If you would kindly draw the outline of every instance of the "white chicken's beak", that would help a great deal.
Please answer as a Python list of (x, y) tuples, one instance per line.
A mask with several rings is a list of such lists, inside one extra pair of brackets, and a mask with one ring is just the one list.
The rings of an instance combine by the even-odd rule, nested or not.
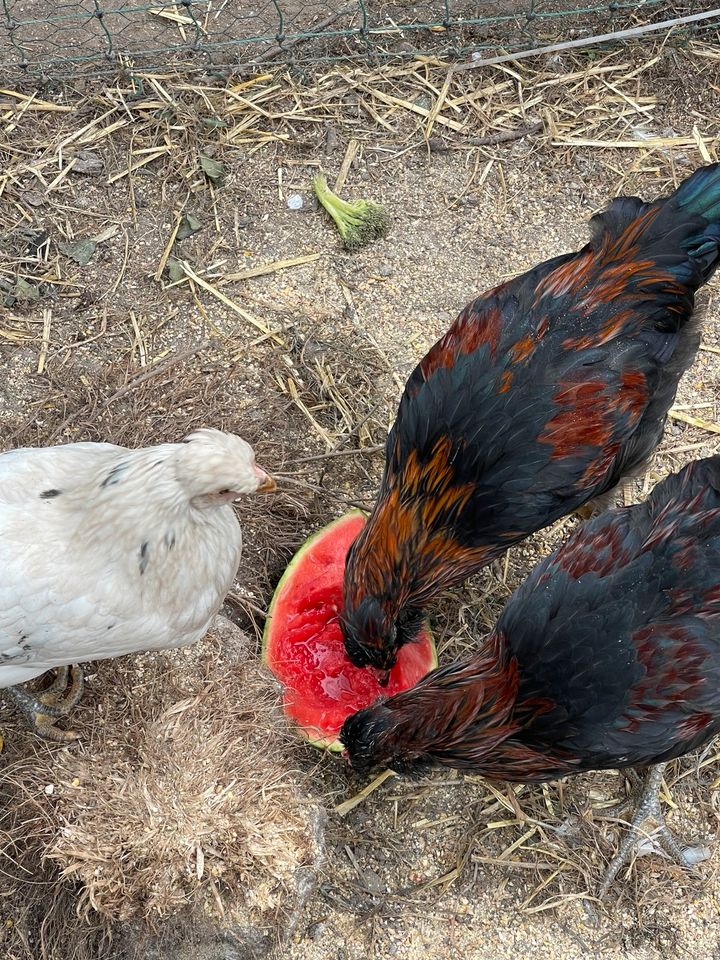
[(260, 482), (257, 488), (257, 492), (264, 493), (269, 493), (275, 491), (277, 487), (275, 479), (268, 474), (256, 464), (255, 469), (257, 474), (260, 479)]

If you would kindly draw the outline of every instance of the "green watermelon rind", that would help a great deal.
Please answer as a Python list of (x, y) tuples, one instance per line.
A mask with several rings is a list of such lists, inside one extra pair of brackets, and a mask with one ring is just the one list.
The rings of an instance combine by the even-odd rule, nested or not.
[(274, 611), (278, 598), (281, 594), (286, 581), (290, 578), (300, 561), (315, 542), (331, 530), (347, 521), (354, 516), (367, 516), (363, 511), (357, 509), (347, 513), (321, 528), (304, 541), (298, 549), (277, 584), (266, 617), (261, 648), (261, 655), (263, 662), (267, 663), (267, 650)]
[[(275, 606), (285, 583), (291, 576), (308, 549), (320, 538), (334, 528), (347, 521), (351, 516), (367, 516), (363, 511), (357, 509), (347, 513), (321, 528), (304, 541), (300, 548), (296, 552), (277, 584), (269, 607), (264, 627), (261, 648), (261, 661), (272, 670), (272, 667), (268, 661), (268, 650)], [(329, 741), (328, 738), (312, 739), (307, 728), (297, 725), (306, 737), (310, 745), (319, 749), (326, 750), (337, 753), (343, 751), (343, 745), (339, 740)]]
[[(263, 632), (261, 648), (261, 660), (274, 673), (273, 669), (268, 659), (268, 651), (275, 607), (287, 580), (291, 578), (299, 563), (315, 542), (334, 528), (348, 522), (354, 516), (368, 516), (363, 511), (356, 509), (349, 512), (321, 528), (309, 537), (296, 552), (276, 586), (268, 611)], [(307, 727), (298, 723), (298, 727), (311, 746), (338, 754), (344, 749), (342, 743), (337, 739), (331, 741), (327, 737), (314, 738)], [(435, 669), (438, 665), (437, 651), (429, 623), (426, 619), (422, 627), (430, 646), (431, 656), (429, 670)]]

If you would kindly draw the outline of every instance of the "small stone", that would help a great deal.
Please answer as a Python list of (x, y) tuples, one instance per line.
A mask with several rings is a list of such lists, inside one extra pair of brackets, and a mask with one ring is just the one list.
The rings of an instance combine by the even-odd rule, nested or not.
[(52, 795), (54, 792), (54, 785), (52, 784), (48, 784), (44, 787), (44, 791), (46, 795)]
[(320, 941), (328, 929), (328, 924), (322, 921), (314, 924), (310, 930), (310, 936), (313, 941), (316, 942)]
[(303, 208), (304, 202), (303, 197), (299, 194), (293, 194), (288, 197), (287, 201), (287, 205), (289, 209), (294, 210), (298, 210)]
[(81, 150), (76, 154), (72, 168), (74, 173), (96, 176), (102, 174), (104, 167), (104, 161), (99, 155), (89, 150)]
[(385, 885), (379, 875), (371, 868), (364, 866), (363, 871), (363, 878), (366, 886), (369, 891), (376, 894), (384, 893), (385, 889)]

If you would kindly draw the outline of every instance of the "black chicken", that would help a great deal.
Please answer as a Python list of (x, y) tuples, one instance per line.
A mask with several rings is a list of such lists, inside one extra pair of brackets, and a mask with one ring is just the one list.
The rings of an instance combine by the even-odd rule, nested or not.
[(664, 763), (708, 743), (720, 730), (720, 455), (693, 463), (657, 485), (645, 503), (607, 512), (579, 528), (564, 545), (538, 564), (510, 598), (485, 646), (475, 657), (431, 672), (414, 687), (353, 715), (344, 724), (340, 738), (354, 767), (361, 772), (381, 763), (403, 772), (437, 763), (511, 781), (545, 781), (589, 770), (658, 765), (650, 773), (630, 831), (608, 871), (600, 894), (604, 894), (625, 860), (643, 821), (650, 813), (661, 825), (662, 844), (679, 862), (690, 863), (665, 827), (658, 799)]
[(472, 302), (411, 375), (388, 439), (385, 472), (373, 514), (350, 550), (346, 567), (343, 624), (347, 654), (355, 665), (389, 670), (400, 646), (414, 637), (427, 604), (443, 590), (457, 584), (527, 536), (612, 489), (621, 478), (640, 469), (658, 443), (681, 376), (695, 356), (700, 332), (691, 321), (696, 290), (709, 279), (720, 261), (720, 164), (700, 168), (670, 196), (649, 205), (636, 198), (620, 198), (594, 220), (594, 237), (581, 251), (554, 258)]

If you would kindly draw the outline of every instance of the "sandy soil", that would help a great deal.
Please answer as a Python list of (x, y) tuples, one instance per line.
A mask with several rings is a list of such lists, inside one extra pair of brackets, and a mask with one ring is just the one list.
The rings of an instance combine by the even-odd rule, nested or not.
[[(161, 96), (151, 83), (127, 103), (134, 122), (86, 149), (102, 163), (94, 174), (68, 172), (55, 190), (57, 145), (118, 101), (111, 87), (52, 95), (72, 113), (26, 113), (5, 155), (4, 259), (0, 274), (11, 292), (18, 276), (37, 286), (39, 299), (9, 299), (0, 329), (0, 355), (6, 374), (0, 389), (5, 445), (100, 437), (124, 443), (179, 436), (202, 420), (240, 431), (256, 444), (259, 459), (289, 476), (285, 491), (275, 502), (243, 508), (247, 548), (230, 613), (251, 634), (289, 557), (313, 528), (356, 502), (370, 503), (382, 465), (378, 455), (362, 451), (381, 443), (401, 386), (415, 362), (471, 297), (505, 277), (584, 242), (587, 217), (620, 191), (656, 197), (703, 160), (694, 140), (658, 149), (607, 150), (540, 135), (489, 148), (471, 144), (497, 111), (512, 109), (526, 122), (616, 109), (599, 79), (563, 80), (595, 65), (560, 60), (543, 72), (522, 74), (522, 98), (542, 91), (543, 105), (525, 109), (513, 81), (507, 104), (486, 103), (481, 117), (447, 109), (445, 116), (468, 123), (463, 132), (444, 128), (425, 141), (421, 131), (439, 84), (435, 73), (411, 95), (398, 78), (388, 87), (426, 112), (425, 117), (392, 108), (373, 126), (358, 99), (342, 97), (342, 112), (322, 123), (266, 121), (277, 132), (293, 130), (287, 141), (229, 143), (203, 121), (202, 98), (163, 77), (160, 88), (172, 98), (169, 115), (145, 103)], [(320, 883), (286, 953), (292, 960), (417, 960), (459, 956), (479, 960), (541, 955), (562, 960), (597, 953), (607, 958), (704, 960), (718, 952), (716, 857), (692, 880), (656, 856), (639, 857), (597, 918), (582, 905), (618, 840), (618, 825), (602, 819), (602, 804), (618, 795), (620, 781), (610, 774), (517, 791), (446, 773), (410, 785), (391, 779), (343, 819), (332, 808), (362, 787), (334, 760), (298, 744), (293, 755), (329, 812), (327, 863)], [(631, 92), (640, 104), (636, 115), (585, 138), (631, 136), (632, 125), (652, 136), (691, 137), (699, 126), (704, 149), (714, 152), (720, 134), (713, 90), (719, 82), (716, 65), (703, 51), (666, 54), (650, 67), (655, 50), (610, 56), (611, 83), (640, 70)], [(573, 519), (535, 537), (440, 605), (433, 619), (443, 659), (474, 645), (530, 566), (565, 535)], [(352, 137), (360, 141), (344, 190), (385, 202), (395, 224), (387, 239), (356, 255), (346, 254), (310, 196), (309, 177), (319, 163), (336, 174)], [(713, 838), (717, 828), (719, 762), (712, 751), (676, 764), (668, 778), (674, 806), (670, 821), (691, 840)], [(718, 283), (705, 291), (705, 348), (681, 384), (677, 402), (686, 412), (715, 424), (720, 418)], [(281, 339), (274, 342), (201, 287), (153, 280), (178, 210), (194, 213), (202, 228), (172, 251)], [(673, 419), (652, 469), (651, 482), (689, 460), (718, 450), (718, 434)], [(119, 670), (130, 697), (137, 661), (130, 659), (94, 670), (78, 720), (89, 728), (104, 714)], [(2, 911), (8, 960), (41, 957), (35, 931), (15, 925), (24, 886), (16, 881)], [(265, 276), (222, 284), (224, 274), (317, 252), (316, 261)], [(2, 713), (10, 765), (27, 756), (31, 737), (7, 710)], [(57, 245), (104, 235), (88, 265), (79, 265)], [(224, 182), (210, 188), (197, 162), (200, 148), (224, 163)], [(157, 161), (108, 184), (143, 149), (172, 144)], [(335, 444), (358, 455), (310, 462)], [(471, 80), (477, 86), (509, 76), (504, 72)], [(302, 209), (288, 209), (293, 194), (303, 197)], [(316, 103), (329, 102), (320, 82)], [(539, 86), (556, 76), (558, 87)]]

